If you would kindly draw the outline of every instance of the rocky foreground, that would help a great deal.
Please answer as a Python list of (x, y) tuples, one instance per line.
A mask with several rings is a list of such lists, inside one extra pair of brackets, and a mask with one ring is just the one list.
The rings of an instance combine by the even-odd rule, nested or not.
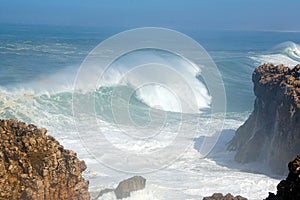
[(224, 196), (222, 196), (224, 195), (220, 193), (216, 193), (211, 196), (209, 197), (204, 197), (203, 200), (246, 200), (248, 199), (241, 196), (237, 195), (239, 196), (233, 196), (233, 195), (229, 193)]
[(296, 159), (292, 161), (288, 164), (289, 173), (287, 178), (279, 183), (277, 187), (277, 194), (269, 193), (269, 197), (265, 200), (299, 200), (300, 198), (300, 155), (298, 155)]
[(88, 191), (88, 181), (83, 178), (81, 173), (86, 169), (85, 163), (77, 158), (76, 153), (70, 150), (67, 150), (61, 145), (53, 137), (46, 135), (46, 129), (39, 129), (32, 124), (28, 125), (24, 123), (13, 120), (0, 120), (0, 200), (76, 200), (86, 200), (90, 199), (90, 195)]
[[(264, 200), (300, 200), (300, 155), (298, 155), (297, 158), (290, 162), (289, 161), (288, 167), (289, 173), (286, 179), (281, 181), (277, 186), (277, 192), (276, 194), (272, 193), (269, 193), (269, 196)], [(232, 195), (230, 193), (224, 196), (220, 193), (216, 193), (209, 197), (204, 197), (203, 200), (247, 200), (247, 198), (241, 196), (237, 196), (235, 197)]]
[(145, 189), (146, 184), (146, 180), (144, 177), (140, 176), (135, 176), (130, 178), (129, 178), (120, 182), (117, 187), (118, 188), (112, 189), (114, 188), (108, 188), (101, 190), (97, 196), (93, 199), (97, 199), (103, 195), (107, 193), (114, 192), (115, 195), (117, 199), (121, 199), (130, 197), (132, 192)]
[(266, 162), (273, 172), (279, 174), (287, 174), (286, 166), (290, 160), (300, 153), (300, 64), (293, 68), (289, 68), (282, 65), (275, 66), (271, 64), (265, 64), (256, 68), (253, 74), (252, 79), (254, 86), (254, 91), (256, 98), (254, 106), (254, 110), (246, 122), (237, 130), (236, 134), (230, 143), (227, 149), (238, 151), (234, 159), (241, 163), (246, 163), (256, 161)]

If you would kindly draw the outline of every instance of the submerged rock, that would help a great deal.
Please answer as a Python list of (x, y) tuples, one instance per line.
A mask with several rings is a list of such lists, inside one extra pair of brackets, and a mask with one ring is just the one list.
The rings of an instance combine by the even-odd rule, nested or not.
[(289, 68), (282, 65), (275, 66), (271, 64), (265, 64), (256, 68), (253, 74), (252, 79), (254, 86), (254, 91), (256, 98), (254, 106), (254, 110), (247, 120), (236, 132), (236, 134), (229, 144), (228, 149), (237, 151), (235, 160), (241, 163), (246, 163), (256, 161), (262, 161), (267, 163), (272, 171), (278, 174), (283, 174), (287, 172), (286, 167), (287, 163), (296, 155), (300, 153), (300, 64), (293, 68)]
[(292, 161), (288, 164), (289, 173), (287, 178), (279, 183), (277, 187), (277, 194), (269, 193), (269, 195), (266, 200), (299, 200), (300, 198), (300, 155), (298, 155), (296, 159)]
[(0, 120), (0, 200), (28, 200), (86, 200), (91, 199), (88, 190), (88, 181), (84, 180), (81, 173), (86, 169), (85, 163), (77, 158), (76, 153), (70, 150), (67, 150), (61, 145), (53, 137), (46, 135), (46, 129), (39, 129), (32, 124), (28, 125), (24, 123), (13, 120)]
[(128, 179), (121, 181), (118, 185), (116, 189), (108, 188), (101, 190), (98, 195), (93, 199), (97, 199), (107, 193), (114, 192), (114, 195), (115, 193), (117, 199), (120, 199), (130, 197), (130, 193), (134, 191), (136, 191), (144, 189), (146, 184), (146, 179), (141, 176), (135, 176)]
[(118, 199), (126, 198), (129, 197), (131, 192), (144, 189), (146, 184), (146, 179), (140, 176), (134, 176), (134, 177), (121, 181), (117, 187), (114, 191), (117, 198)]
[(224, 195), (220, 193), (216, 193), (211, 196), (209, 197), (204, 197), (203, 200), (246, 200), (248, 199), (241, 196), (237, 196), (235, 198), (232, 194), (228, 193), (227, 195), (223, 196)]

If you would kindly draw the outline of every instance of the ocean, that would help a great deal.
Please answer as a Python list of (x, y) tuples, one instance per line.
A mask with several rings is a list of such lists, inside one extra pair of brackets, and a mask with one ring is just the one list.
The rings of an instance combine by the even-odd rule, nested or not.
[[(66, 148), (75, 150), (79, 158), (85, 160), (88, 167), (84, 175), (90, 182), (90, 192), (94, 198), (103, 188), (114, 188), (122, 180), (138, 174), (146, 178), (147, 182), (144, 190), (133, 192), (128, 199), (200, 199), (216, 192), (238, 194), (254, 200), (266, 198), (269, 192), (276, 192), (276, 186), (283, 177), (277, 176), (269, 172), (264, 163), (239, 164), (234, 161), (234, 152), (227, 152), (226, 146), (239, 126), (246, 120), (252, 111), (255, 97), (251, 77), (255, 67), (263, 63), (285, 64), (292, 67), (300, 62), (300, 32), (234, 31), (181, 30), (181, 32), (201, 44), (211, 57), (220, 73), (221, 80), (224, 84), (226, 99), (224, 113), (211, 113), (212, 94), (201, 75), (201, 70), (193, 72), (190, 63), (180, 57), (161, 50), (153, 49), (141, 49), (124, 55), (111, 65), (114, 70), (109, 71), (104, 81), (91, 91), (74, 90), (77, 81), (80, 76), (79, 71), (84, 63), (88, 65), (87, 58), (98, 44), (110, 37), (127, 29), (121, 28), (67, 27), (53, 26), (15, 25), (1, 24), (0, 30), (0, 115), (2, 119), (12, 118), (46, 128), (49, 135), (53, 136)], [(135, 70), (127, 69), (130, 64), (139, 65), (143, 62), (149, 63), (153, 61), (163, 66), (172, 65), (179, 74), (196, 94), (195, 101), (199, 108), (199, 113), (184, 113), (171, 91), (159, 85), (147, 85), (133, 88), (142, 80), (159, 77), (172, 81), (173, 75), (166, 76), (160, 71), (151, 70), (143, 74), (134, 74), (126, 80), (121, 78)], [(187, 90), (177, 81), (175, 97), (187, 96)], [(210, 148), (203, 148), (214, 135), (218, 136)], [(107, 193), (98, 199), (115, 199), (114, 193)], [(93, 102), (92, 113), (84, 110), (89, 102)], [(79, 109), (76, 103), (78, 99), (81, 99)], [(93, 78), (88, 76), (85, 81)], [(218, 129), (220, 123), (222, 128)], [(124, 108), (128, 108), (125, 113)]]

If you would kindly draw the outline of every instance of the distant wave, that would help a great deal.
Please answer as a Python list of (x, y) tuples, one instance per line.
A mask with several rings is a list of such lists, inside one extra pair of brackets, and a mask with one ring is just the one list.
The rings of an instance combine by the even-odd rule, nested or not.
[(32, 41), (26, 41), (22, 43), (16, 42), (11, 43), (7, 44), (1, 41), (0, 42), (0, 52), (1, 54), (14, 53), (18, 54), (21, 53), (26, 53), (30, 54), (37, 53), (54, 54), (75, 55), (84, 55), (88, 54), (88, 51), (84, 50), (78, 51), (78, 50), (74, 44), (62, 43), (56, 43), (54, 44), (49, 42), (49, 43), (42, 44), (36, 43)]
[(298, 64), (300, 64), (300, 45), (290, 41), (286, 41), (288, 42), (284, 42), (277, 45), (269, 51), (262, 55), (253, 56), (249, 57), (254, 60), (260, 64), (268, 63), (272, 63), (276, 65), (283, 64), (286, 66), (292, 67)]
[(276, 54), (277, 52), (287, 56), (292, 59), (296, 61), (300, 62), (300, 45), (290, 41), (289, 41), (282, 43), (273, 48), (273, 50)]

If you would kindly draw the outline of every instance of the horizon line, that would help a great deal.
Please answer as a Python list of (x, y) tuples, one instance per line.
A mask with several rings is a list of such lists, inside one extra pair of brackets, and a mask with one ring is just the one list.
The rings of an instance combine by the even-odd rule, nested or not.
[(246, 28), (248, 29), (236, 28), (226, 28), (222, 29), (210, 28), (206, 28), (176, 27), (171, 25), (167, 26), (142, 26), (134, 25), (130, 26), (102, 25), (88, 25), (76, 24), (78, 25), (70, 24), (43, 24), (23, 23), (18, 23), (0, 22), (0, 25), (4, 25), (21, 26), (35, 26), (64, 27), (72, 27), (77, 28), (75, 27), (88, 28), (106, 28), (127, 29), (139, 28), (148, 27), (154, 27), (167, 28), (177, 30), (199, 31), (235, 31), (256, 32), (272, 32), (293, 33), (300, 33), (300, 30), (289, 30), (269, 29), (252, 29)]

